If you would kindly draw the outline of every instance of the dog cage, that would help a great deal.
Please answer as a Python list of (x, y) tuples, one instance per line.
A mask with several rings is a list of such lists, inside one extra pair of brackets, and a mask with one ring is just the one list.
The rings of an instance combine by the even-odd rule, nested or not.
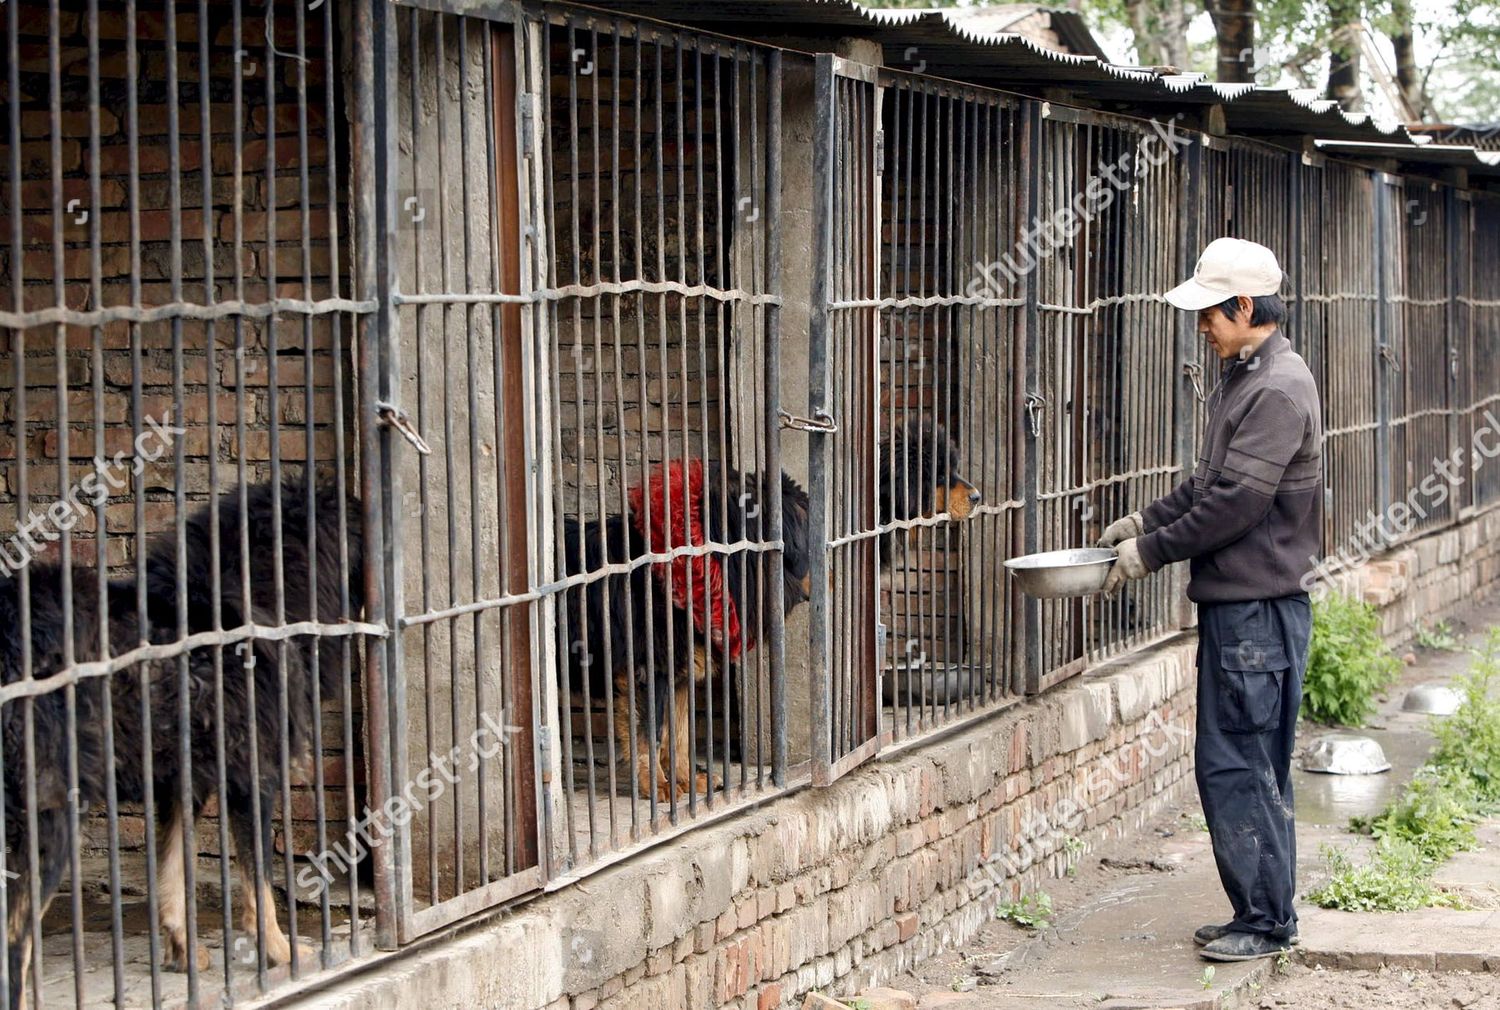
[(1019, 102), (994, 92), (949, 86), (825, 56), (816, 61), (817, 120), (814, 141), (814, 252), (808, 398), (811, 410), (812, 542), (825, 545), (814, 557), (812, 585), (814, 781), (832, 780), (879, 749), (1021, 693), (1019, 608), (999, 563), (1021, 551), (1022, 471), (1013, 403), (1019, 394), (1021, 348), (1015, 337), (1022, 298), (989, 278), (1018, 235)]
[(0, 609), (8, 626), (0, 669), (0, 812), (7, 844), (0, 900), (0, 990), (4, 1004), (145, 1006), (241, 1000), (369, 949), (373, 906), (369, 859), (309, 862), (356, 826), (367, 799), (365, 729), (380, 722), (379, 585), (364, 564), (368, 466), (356, 451), (359, 389), (352, 350), (375, 304), (351, 297), (347, 143), (340, 129), (334, 5), (181, 3), (151, 10), (69, 0), (5, 6), (6, 112), (3, 197), (9, 226), (0, 259), (8, 285), (0, 366), (6, 376), (3, 501), (18, 530), (6, 543)]
[[(1027, 550), (1059, 549), (1092, 543), (1105, 524), (1167, 493), (1185, 475), (1177, 438), (1180, 353), (1176, 314), (1160, 297), (1180, 270), (1175, 214), (1184, 173), (1181, 158), (1167, 133), (1147, 123), (1053, 107), (1043, 109), (1034, 134), (1037, 144), (1030, 168), (1037, 189), (1028, 262), (1034, 264), (1035, 384), (1025, 400), (1035, 457), (1035, 520)], [(1117, 600), (1076, 599), (1040, 602), (1032, 633), (1031, 690), (1040, 690), (1082, 669), (1085, 664), (1178, 628), (1176, 573), (1123, 588)]]
[(884, 645), (879, 704), (890, 713), (883, 739), (902, 740), (1021, 692), (1020, 602), (1000, 564), (1021, 551), (1022, 476), (1015, 405), (1021, 390), (1022, 346), (1016, 337), (1023, 298), (1018, 291), (987, 280), (1019, 234), (1020, 102), (994, 92), (948, 86), (888, 71), (881, 74), (883, 95), (878, 146), (881, 227), (878, 250), (884, 290), (877, 292), (879, 485), (880, 631)]
[(1465, 239), (1470, 253), (1467, 271), (1460, 270), (1465, 286), (1454, 302), (1463, 324), (1458, 329), (1459, 340), (1467, 342), (1470, 366), (1467, 372), (1471, 385), (1464, 401), (1467, 439), (1461, 444), (1469, 451), (1470, 459), (1466, 480), (1470, 483), (1474, 507), (1489, 506), (1500, 500), (1500, 470), (1492, 456), (1500, 427), (1493, 418), (1500, 417), (1500, 336), (1500, 199), (1491, 194), (1473, 193), (1459, 207), (1467, 206), (1467, 214), (1460, 214), (1458, 232)]
[(1322, 204), (1325, 227), (1317, 237), (1322, 247), (1320, 268), (1309, 272), (1304, 280), (1302, 297), (1303, 313), (1317, 318), (1324, 337), (1320, 355), (1321, 374), (1316, 373), (1324, 406), (1325, 554), (1348, 557), (1351, 547), (1365, 542), (1357, 533), (1380, 509), (1377, 441), (1382, 424), (1375, 390), (1379, 354), (1375, 337), (1378, 300), (1377, 271), (1382, 248), (1370, 238), (1375, 233), (1373, 183), (1370, 173), (1345, 164), (1329, 161), (1317, 168), (1316, 186), (1307, 187), (1303, 197)]
[(1457, 514), (1453, 501), (1454, 487), (1434, 467), (1461, 447), (1452, 392), (1457, 379), (1458, 349), (1452, 338), (1452, 278), (1455, 272), (1447, 186), (1411, 179), (1393, 178), (1382, 184), (1386, 201), (1386, 226), (1392, 239), (1387, 264), (1389, 296), (1386, 300), (1388, 356), (1382, 354), (1389, 419), (1389, 492), (1385, 502), (1395, 540), (1409, 539), (1450, 523)]
[[(886, 747), (985, 711), (1181, 626), (1175, 571), (1103, 601), (1025, 602), (1001, 575), (1006, 556), (1091, 543), (1104, 523), (1168, 491), (1192, 465), (1203, 391), (1218, 373), (1186, 321), (1158, 298), (1220, 229), (1269, 244), (1288, 266), (1296, 339), (1326, 397), (1330, 550), (1372, 512), (1419, 487), (1427, 456), (1482, 429), (1500, 394), (1500, 204), (1491, 197), (1266, 148), (1147, 123), (561, 5), (499, 5), (468, 17), (410, 6), (189, 1), (150, 11), (63, 0), (47, 8), (6, 4), (5, 306), (0, 495), (19, 532), (0, 546), (0, 614), (14, 625), (0, 678), (0, 813), (6, 833), (0, 992), (46, 1004), (153, 1006), (237, 1001), (515, 900), (802, 778), (825, 784)], [(782, 272), (806, 254), (809, 330), (782, 326)], [(1424, 531), (1500, 497), (1493, 467), (1483, 467)], [(783, 191), (812, 222), (811, 248), (782, 249)], [(810, 119), (783, 133), (783, 79), (812, 92)]]
[(391, 364), (393, 400), (403, 406), (417, 450), (396, 457), (389, 493), (396, 574), (392, 605), (392, 783), (420, 783), (399, 837), (407, 870), (398, 881), (397, 933), (404, 940), (540, 885), (545, 878), (539, 816), (542, 775), (534, 745), (542, 704), (532, 672), (548, 643), (536, 626), (537, 462), (544, 454), (531, 436), (526, 411), (549, 360), (527, 342), (534, 322), (526, 313), (522, 233), (539, 225), (525, 200), (517, 150), (529, 140), (517, 115), (518, 69), (526, 57), (514, 25), (412, 9), (393, 12), (398, 67), (391, 124), (397, 151), (392, 249), (398, 345)]
[(806, 596), (808, 494), (781, 471), (777, 398), (780, 56), (774, 51), (639, 23), (556, 11), (544, 17), (538, 60), (546, 250), (538, 282), (538, 336), (550, 361), (549, 389), (541, 390), (554, 465), (549, 522), (557, 547), (548, 595), (556, 607), (561, 783), (553, 815), (563, 826), (568, 864), (586, 860), (784, 784), (787, 760), (785, 680), (781, 668), (782, 615)]

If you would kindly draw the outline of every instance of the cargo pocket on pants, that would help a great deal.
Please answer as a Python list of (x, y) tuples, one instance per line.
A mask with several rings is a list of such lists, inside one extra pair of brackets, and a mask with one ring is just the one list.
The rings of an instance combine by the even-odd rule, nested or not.
[(1220, 703), (1218, 707), (1219, 729), (1231, 733), (1259, 733), (1274, 728), (1280, 721), (1284, 679), (1290, 667), (1283, 644), (1266, 636), (1222, 646), (1220, 652)]

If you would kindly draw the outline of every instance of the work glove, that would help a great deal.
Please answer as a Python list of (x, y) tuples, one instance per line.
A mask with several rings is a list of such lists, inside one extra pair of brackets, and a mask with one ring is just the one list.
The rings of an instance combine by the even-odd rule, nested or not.
[(1133, 512), (1126, 516), (1116, 520), (1106, 527), (1096, 546), (1103, 547), (1112, 547), (1129, 538), (1139, 537), (1144, 534), (1143, 518), (1139, 512)]
[(1118, 556), (1108, 575), (1103, 588), (1104, 594), (1111, 595), (1125, 582), (1143, 579), (1149, 572), (1140, 554), (1138, 538), (1133, 537), (1122, 541), (1117, 546)]

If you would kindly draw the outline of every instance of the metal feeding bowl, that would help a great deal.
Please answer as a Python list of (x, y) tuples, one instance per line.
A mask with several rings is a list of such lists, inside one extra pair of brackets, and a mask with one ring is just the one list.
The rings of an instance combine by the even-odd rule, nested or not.
[(1038, 553), (1006, 560), (1004, 564), (1024, 594), (1038, 598), (1060, 598), (1081, 596), (1099, 592), (1103, 586), (1111, 566), (1117, 558), (1117, 551), (1111, 548), (1084, 548)]
[(1303, 759), (1302, 766), (1305, 771), (1337, 775), (1371, 775), (1388, 771), (1391, 766), (1378, 742), (1369, 737), (1344, 733), (1332, 733), (1315, 738)]
[(1440, 716), (1453, 715), (1459, 708), (1463, 699), (1458, 691), (1443, 683), (1431, 682), (1417, 685), (1409, 690), (1402, 703), (1402, 711)]

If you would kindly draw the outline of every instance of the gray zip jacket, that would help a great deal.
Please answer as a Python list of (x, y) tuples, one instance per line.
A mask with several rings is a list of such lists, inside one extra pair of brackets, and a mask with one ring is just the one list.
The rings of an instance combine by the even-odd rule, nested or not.
[(1229, 364), (1207, 403), (1208, 413), (1199, 458), (1193, 474), (1167, 495), (1141, 510), (1145, 532), (1138, 544), (1143, 562), (1153, 571), (1169, 563), (1191, 558), (1188, 597), (1199, 604), (1274, 598), (1304, 592), (1300, 582), (1321, 552), (1323, 488), (1321, 407), (1313, 375), (1279, 329), (1266, 338), (1254, 354)]

